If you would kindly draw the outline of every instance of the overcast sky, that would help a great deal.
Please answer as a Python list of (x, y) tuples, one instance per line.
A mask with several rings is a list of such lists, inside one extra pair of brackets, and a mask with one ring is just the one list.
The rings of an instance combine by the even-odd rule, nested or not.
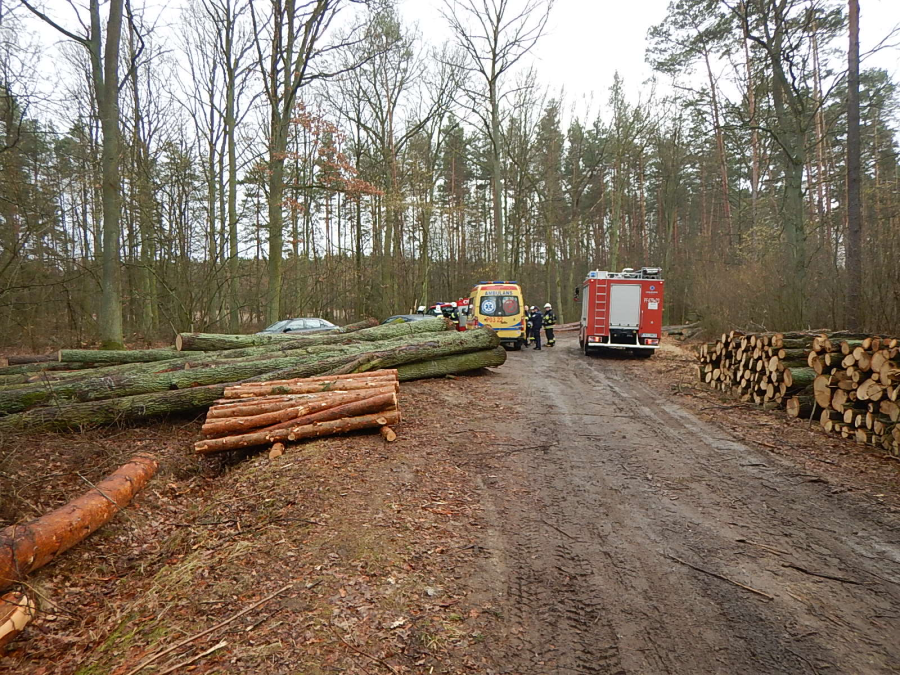
[[(593, 96), (593, 111), (606, 104), (609, 89), (616, 71), (624, 78), (629, 97), (633, 100), (640, 94), (646, 95), (647, 88), (643, 84), (653, 73), (645, 61), (646, 37), (650, 27), (664, 20), (669, 0), (556, 0), (550, 19), (547, 33), (535, 50), (533, 60), (544, 85), (550, 87), (552, 95), (564, 88), (566, 103), (571, 104)], [(893, 27), (900, 25), (900, 0), (861, 0), (860, 33), (863, 53), (871, 49), (887, 35)], [(400, 7), (405, 20), (417, 23), (424, 39), (433, 44), (440, 44), (452, 37), (439, 11), (443, 0), (400, 0)], [(900, 49), (895, 48), (882, 51), (868, 59), (864, 67), (878, 66), (886, 69), (896, 82), (900, 73)]]

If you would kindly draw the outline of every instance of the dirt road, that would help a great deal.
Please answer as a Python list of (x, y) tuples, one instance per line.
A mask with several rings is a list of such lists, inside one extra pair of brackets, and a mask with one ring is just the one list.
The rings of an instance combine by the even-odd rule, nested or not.
[(482, 543), (487, 553), (470, 584), (495, 605), (503, 627), (495, 660), (497, 673), (882, 673), (900, 670), (900, 525), (896, 513), (876, 509), (774, 454), (746, 446), (712, 424), (706, 423), (637, 377), (647, 362), (623, 358), (587, 358), (580, 354), (576, 340), (567, 336), (553, 349), (515, 353), (493, 379), (498, 397), (518, 397), (519, 406), (499, 410), (495, 423), (471, 428), (473, 436), (503, 428), (513, 444), (499, 449), (477, 469), (489, 532)]

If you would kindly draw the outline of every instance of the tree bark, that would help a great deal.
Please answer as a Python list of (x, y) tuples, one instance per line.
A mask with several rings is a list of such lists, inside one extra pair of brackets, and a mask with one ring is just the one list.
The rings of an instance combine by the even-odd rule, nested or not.
[(0, 417), (0, 431), (55, 431), (76, 430), (104, 425), (132, 423), (172, 413), (184, 413), (202, 410), (222, 397), (226, 383), (173, 391), (163, 391), (133, 396), (128, 396), (99, 401), (68, 403), (36, 408), (23, 412)]
[(447, 376), (445, 375), (467, 372), (487, 367), (496, 367), (504, 364), (507, 358), (507, 351), (501, 346), (491, 349), (461, 354), (440, 357), (399, 366), (398, 371), (399, 381), (404, 381)]
[(846, 246), (847, 289), (845, 307), (846, 324), (851, 329), (858, 330), (860, 326), (862, 295), (862, 234), (860, 163), (859, 53), (859, 0), (849, 0), (848, 94), (847, 103), (847, 183), (848, 196), (847, 209), (848, 226)]
[(102, 350), (88, 350), (70, 349), (60, 350), (57, 354), (57, 360), (62, 363), (116, 364), (141, 363), (153, 362), (176, 359), (185, 355), (171, 348), (160, 349), (136, 350), (131, 351), (121, 350), (114, 351)]
[(135, 494), (143, 488), (156, 472), (157, 461), (149, 457), (139, 455), (99, 483), (86, 494), (26, 525), (14, 525), (6, 528), (0, 535), (0, 590), (23, 580), (29, 573), (45, 565), (61, 553), (77, 544), (108, 521), (131, 501)]
[(397, 324), (388, 324), (354, 331), (350, 337), (342, 333), (317, 334), (308, 336), (284, 334), (235, 335), (192, 333), (180, 333), (176, 338), (176, 348), (180, 351), (215, 351), (273, 345), (291, 345), (295, 347), (341, 343), (349, 339), (361, 341), (377, 341), (425, 333), (445, 331), (449, 328), (448, 322), (441, 318)]

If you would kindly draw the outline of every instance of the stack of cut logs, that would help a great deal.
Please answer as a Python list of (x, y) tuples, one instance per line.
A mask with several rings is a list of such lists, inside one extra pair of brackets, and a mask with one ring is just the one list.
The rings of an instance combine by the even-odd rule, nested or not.
[(900, 457), (900, 340), (841, 332), (812, 332), (748, 334), (733, 331), (723, 335), (716, 343), (700, 346), (698, 376), (704, 382), (720, 390), (738, 395), (742, 401), (751, 401), (772, 409), (784, 406), (791, 417), (816, 417), (825, 430), (866, 443)]
[(308, 438), (339, 434), (369, 428), (380, 428), (385, 439), (391, 441), (397, 436), (390, 427), (401, 421), (397, 398), (399, 383), (397, 370), (381, 370), (365, 373), (257, 382), (226, 387), (223, 398), (210, 408), (202, 432), (205, 438), (195, 444), (196, 452), (205, 454), (256, 446), (296, 441)]
[(849, 337), (838, 342), (823, 336), (815, 339), (808, 356), (808, 362), (817, 374), (813, 384), (812, 396), (797, 402), (796, 408), (810, 408), (815, 404), (820, 422), (825, 429), (886, 450), (900, 457), (900, 344), (900, 340), (868, 336)]
[(185, 333), (177, 335), (175, 348), (111, 351), (76, 349), (61, 350), (51, 362), (39, 355), (30, 363), (21, 363), (27, 357), (9, 358), (20, 362), (0, 369), (0, 433), (21, 430), (29, 431), (79, 429), (89, 426), (124, 423), (172, 413), (201, 411), (223, 396), (226, 387), (254, 382), (357, 373), (395, 367), (400, 381), (442, 376), (503, 364), (507, 356), (495, 331), (485, 328), (456, 332), (455, 325), (440, 317), (407, 323), (378, 325), (373, 319), (324, 333), (236, 335)]
[(743, 400), (774, 407), (780, 406), (787, 396), (805, 389), (813, 383), (816, 374), (807, 364), (807, 352), (814, 336), (800, 333), (746, 335), (736, 331), (722, 335), (720, 340), (713, 344), (702, 345), (699, 352), (698, 374), (702, 381), (718, 389), (738, 395)]

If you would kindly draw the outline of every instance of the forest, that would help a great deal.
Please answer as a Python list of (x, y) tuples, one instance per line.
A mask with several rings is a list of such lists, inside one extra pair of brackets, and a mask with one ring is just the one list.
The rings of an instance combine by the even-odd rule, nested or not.
[[(733, 326), (755, 331), (831, 327), (900, 334), (900, 197), (897, 84), (886, 71), (866, 67), (857, 47), (859, 0), (671, 0), (665, 20), (648, 31), (646, 57), (656, 75), (635, 100), (619, 76), (590, 110), (543, 86), (530, 56), (545, 33), (554, 7), (550, 0), (439, 0), (452, 40), (432, 46), (390, 0), (200, 0), (161, 7), (145, 0), (15, 1), (0, 4), (0, 336), (3, 346), (32, 350), (51, 346), (152, 344), (180, 331), (247, 332), (287, 316), (319, 316), (341, 323), (411, 311), (419, 304), (462, 297), (480, 279), (514, 279), (523, 284), (528, 303), (552, 301), (564, 322), (579, 319), (573, 291), (588, 270), (661, 265), (666, 275), (668, 323), (702, 320), (711, 331)], [(897, 50), (887, 26), (881, 49)]]

